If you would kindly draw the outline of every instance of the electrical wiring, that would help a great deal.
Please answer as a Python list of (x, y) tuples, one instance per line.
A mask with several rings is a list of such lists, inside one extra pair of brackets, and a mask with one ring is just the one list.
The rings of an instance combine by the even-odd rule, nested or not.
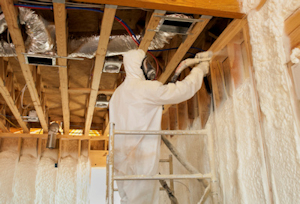
[(13, 126), (17, 128), (20, 128), (16, 126), (18, 125), (16, 125), (7, 118), (1, 114), (2, 117)]
[(21, 91), (22, 92), (21, 95), (21, 105), (22, 109), (26, 109), (31, 105), (29, 104), (25, 107), (23, 106), (23, 102), (24, 94), (26, 90), (27, 86), (27, 84), (25, 84), (25, 85)]

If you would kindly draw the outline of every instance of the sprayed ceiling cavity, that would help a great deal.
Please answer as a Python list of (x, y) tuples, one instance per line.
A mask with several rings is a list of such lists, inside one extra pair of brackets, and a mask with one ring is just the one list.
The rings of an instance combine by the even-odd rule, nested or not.
[[(19, 19), (21, 24), (25, 26), (27, 37), (25, 42), (26, 52), (30, 54), (41, 54), (53, 56), (56, 55), (55, 32), (55, 26), (53, 22), (49, 22), (37, 14), (31, 9), (19, 7)], [(95, 55), (98, 46), (99, 36), (95, 36), (85, 37), (78, 39), (69, 40), (68, 47), (69, 52), (68, 57), (80, 57), (92, 59)], [(111, 56), (120, 55), (129, 50), (138, 48), (129, 35), (114, 35), (110, 37), (106, 56)], [(0, 44), (0, 57), (9, 57), (16, 56), (14, 46), (10, 39), (4, 14), (0, 14), (0, 34), (4, 35), (6, 30), (7, 40), (2, 40)], [(148, 49), (150, 50), (155, 49), (160, 49), (170, 42), (170, 41), (177, 33), (157, 31)], [(182, 14), (171, 14), (166, 16), (174, 18), (191, 18)], [(158, 29), (163, 25), (164, 19), (161, 19)], [(137, 35), (138, 40), (142, 39), (142, 35)]]

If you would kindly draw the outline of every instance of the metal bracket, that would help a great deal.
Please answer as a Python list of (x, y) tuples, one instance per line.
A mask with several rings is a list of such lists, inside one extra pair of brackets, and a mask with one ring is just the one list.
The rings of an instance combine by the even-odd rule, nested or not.
[(60, 3), (65, 4), (65, 0), (52, 0), (53, 3)]
[(117, 5), (113, 5), (107, 4), (106, 3), (105, 8), (108, 8), (117, 9), (118, 6)]

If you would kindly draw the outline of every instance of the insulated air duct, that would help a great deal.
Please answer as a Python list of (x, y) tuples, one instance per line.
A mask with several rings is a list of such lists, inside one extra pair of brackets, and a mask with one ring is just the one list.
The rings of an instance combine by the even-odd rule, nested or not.
[(53, 149), (57, 148), (56, 147), (56, 136), (59, 130), (59, 124), (55, 123), (52, 123), (49, 128), (48, 137), (47, 141), (46, 148)]

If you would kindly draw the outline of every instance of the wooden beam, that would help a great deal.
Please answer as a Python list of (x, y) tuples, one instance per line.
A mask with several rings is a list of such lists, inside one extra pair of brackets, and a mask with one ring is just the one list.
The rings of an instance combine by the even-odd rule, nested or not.
[[(68, 91), (69, 94), (90, 94), (91, 92), (91, 88), (69, 88)], [(58, 88), (44, 88), (45, 93), (50, 94), (58, 94), (60, 91), (60, 89)], [(113, 94), (115, 90), (113, 89), (100, 89), (99, 91), (98, 89), (98, 94), (101, 94), (102, 93), (106, 95), (111, 95)]]
[[(10, 109), (14, 116), (25, 133), (29, 132), (29, 130), (26, 125), (26, 123), (22, 120), (21, 115), (11, 95), (11, 93), (8, 89), (4, 83), (2, 76), (0, 76), (0, 92), (2, 95), (6, 103)], [(4, 124), (2, 123), (1, 122), (0, 127), (4, 132), (8, 131)], [(1, 57), (0, 61), (0, 67), (1, 66), (5, 64), (1, 62), (3, 62), (3, 60)], [(1, 70), (4, 70), (4, 67), (1, 67)]]
[(300, 20), (299, 22), (300, 16), (300, 8), (298, 9), (290, 16), (288, 18), (285, 22), (285, 33), (288, 35), (298, 27), (300, 26)]
[[(57, 135), (57, 139), (66, 140), (84, 140), (99, 141), (103, 141), (108, 140), (108, 137), (98, 136), (88, 136), (66, 135)], [(48, 134), (36, 134), (24, 133), (20, 134), (8, 133), (0, 133), (0, 138), (21, 138), (30, 139), (28, 138), (34, 139), (32, 138), (46, 139), (48, 138)]]
[(157, 9), (183, 13), (189, 13), (196, 14), (209, 15), (221, 17), (237, 18), (241, 18), (245, 15), (240, 11), (240, 2), (237, 0), (212, 0), (208, 1), (204, 0), (188, 0), (190, 1), (182, 0), (163, 0), (165, 1), (159, 0), (74, 0), (80, 2), (92, 3), (101, 4), (109, 4), (123, 6), (142, 8), (151, 9)]
[(183, 58), (194, 42), (205, 27), (209, 21), (211, 19), (206, 18), (202, 18), (203, 21), (201, 22), (196, 23), (196, 24), (192, 30), (191, 33), (186, 39), (179, 47), (176, 52), (173, 56), (171, 60), (168, 64), (165, 70), (159, 78), (158, 80), (163, 83), (166, 83), (168, 79), (173, 72), (176, 68), (177, 66)]
[[(55, 24), (56, 37), (57, 49), (57, 53), (59, 56), (66, 57), (67, 55), (67, 39), (66, 18), (66, 13), (65, 4), (61, 3), (53, 3), (54, 16)], [(62, 105), (63, 116), (64, 128), (64, 132), (68, 134), (69, 133), (70, 123), (69, 97), (68, 92), (68, 73), (67, 68), (61, 67), (59, 67), (60, 89), (61, 93)], [(67, 66), (67, 59), (65, 58), (58, 58), (58, 65), (63, 66)]]
[(218, 38), (212, 45), (209, 49), (209, 51), (212, 51), (213, 53), (217, 53), (223, 49), (243, 28), (244, 26), (247, 22), (246, 18), (242, 18), (244, 19), (236, 19), (231, 22), (222, 33)]
[(48, 132), (48, 127), (43, 110), (42, 109), (41, 104), (39, 98), (32, 75), (31, 70), (29, 65), (25, 63), (25, 59), (22, 53), (25, 53), (25, 47), (23, 39), (20, 28), (19, 27), (17, 14), (15, 8), (13, 4), (13, 0), (7, 0), (5, 1), (1, 1), (1, 8), (4, 14), (11, 37), (16, 50), (16, 52), (20, 65), (22, 71), (31, 96), (32, 101), (40, 121), (42, 127), (45, 132)]
[(28, 133), (29, 131), (29, 130), (26, 125), (26, 123), (22, 120), (21, 115), (12, 98), (10, 93), (4, 84), (3, 80), (0, 76), (0, 92), (2, 95), (8, 106), (13, 114), (15, 118), (16, 119), (23, 130), (23, 132)]
[(87, 113), (85, 127), (85, 135), (88, 135), (90, 130), (91, 125), (94, 112), (95, 104), (99, 88), (102, 71), (103, 67), (109, 39), (111, 32), (117, 6), (106, 5), (105, 8), (102, 20), (102, 22), (99, 41), (98, 48), (96, 52), (95, 66), (93, 74), (93, 78), (91, 86), (91, 91)]
[(146, 29), (146, 31), (142, 41), (140, 44), (139, 49), (141, 49), (146, 53), (150, 44), (152, 40), (155, 35), (156, 32), (154, 31), (157, 27), (161, 19), (161, 18), (157, 16), (163, 16), (166, 12), (167, 11), (155, 10), (151, 17)]

